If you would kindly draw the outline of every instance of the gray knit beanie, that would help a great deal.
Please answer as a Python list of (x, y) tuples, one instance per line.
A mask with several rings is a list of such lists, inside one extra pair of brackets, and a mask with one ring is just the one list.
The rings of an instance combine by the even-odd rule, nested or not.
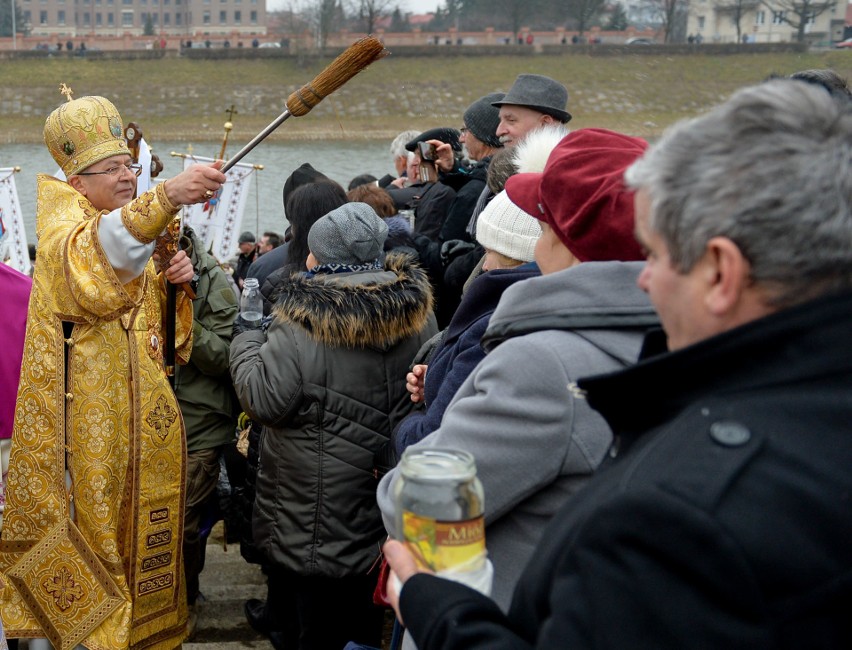
[(500, 92), (485, 95), (474, 102), (465, 110), (463, 117), (464, 124), (473, 135), (483, 143), (491, 147), (498, 148), (503, 146), (496, 134), (500, 121), (499, 108), (491, 104), (501, 101), (506, 94)]
[(345, 204), (322, 217), (313, 224), (308, 235), (308, 246), (319, 264), (358, 265), (376, 260), (382, 252), (388, 229), (385, 223), (367, 203), (353, 202)]

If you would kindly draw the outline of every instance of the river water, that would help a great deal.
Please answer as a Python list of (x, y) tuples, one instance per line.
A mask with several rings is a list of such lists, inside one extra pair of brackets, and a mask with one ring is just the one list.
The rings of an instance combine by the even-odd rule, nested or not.
[[(393, 171), (388, 141), (324, 141), (263, 142), (240, 162), (263, 165), (264, 169), (255, 174), (243, 218), (243, 230), (251, 230), (258, 234), (268, 230), (283, 233), (286, 227), (282, 199), (283, 184), (292, 171), (306, 162), (347, 188), (351, 179), (360, 174), (370, 173), (378, 178)], [(36, 178), (37, 173), (54, 174), (57, 168), (44, 144), (4, 144), (0, 150), (0, 167), (21, 167), (15, 178), (29, 244), (35, 242)], [(164, 164), (164, 169), (158, 178), (164, 179), (179, 173), (182, 168), (182, 158), (170, 156), (170, 152), (187, 153), (187, 142), (163, 142), (150, 145)], [(218, 156), (220, 145), (213, 143), (192, 144), (193, 155), (213, 157)], [(238, 151), (246, 142), (230, 142), (227, 152), (232, 155)]]

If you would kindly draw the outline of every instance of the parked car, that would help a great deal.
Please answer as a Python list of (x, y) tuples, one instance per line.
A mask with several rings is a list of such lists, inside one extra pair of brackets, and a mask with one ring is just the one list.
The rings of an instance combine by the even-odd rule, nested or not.
[(625, 44), (630, 45), (650, 45), (654, 44), (654, 41), (650, 39), (641, 37), (635, 37), (629, 38), (625, 41)]
[(264, 42), (259, 45), (259, 48), (279, 48), (281, 47), (280, 43), (276, 42)]
[(852, 48), (852, 38), (849, 38), (842, 41), (835, 43), (834, 47), (837, 48)]

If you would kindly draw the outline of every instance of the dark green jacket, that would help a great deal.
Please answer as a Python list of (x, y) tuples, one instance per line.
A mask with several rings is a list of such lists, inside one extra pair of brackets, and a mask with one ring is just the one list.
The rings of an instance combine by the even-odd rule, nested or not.
[(229, 372), (229, 355), (233, 323), (239, 311), (238, 302), (224, 272), (215, 258), (204, 249), (204, 244), (191, 233), (191, 245), (186, 248), (198, 275), (197, 297), (194, 302), (193, 343), (189, 364), (176, 368), (175, 392), (178, 398), (187, 431), (187, 448), (189, 452), (211, 448), (233, 441), (235, 437), (235, 412), (238, 406), (234, 395)]

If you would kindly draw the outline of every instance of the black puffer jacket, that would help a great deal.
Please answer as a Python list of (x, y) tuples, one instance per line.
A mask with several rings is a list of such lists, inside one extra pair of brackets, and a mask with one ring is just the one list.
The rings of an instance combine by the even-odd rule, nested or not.
[(291, 276), (281, 288), (269, 331), (250, 331), (237, 336), (231, 347), (231, 371), (241, 404), (254, 420), (264, 425), (256, 487), (253, 527), (256, 546), (272, 564), (301, 574), (340, 577), (366, 572), (374, 562), (385, 534), (375, 496), (377, 483), (372, 473), (374, 453), (413, 406), (404, 385), (409, 363), (421, 345), (437, 331), (432, 312), (432, 297), (426, 274), (406, 256), (388, 256), (384, 270), (307, 277), (302, 275)]

